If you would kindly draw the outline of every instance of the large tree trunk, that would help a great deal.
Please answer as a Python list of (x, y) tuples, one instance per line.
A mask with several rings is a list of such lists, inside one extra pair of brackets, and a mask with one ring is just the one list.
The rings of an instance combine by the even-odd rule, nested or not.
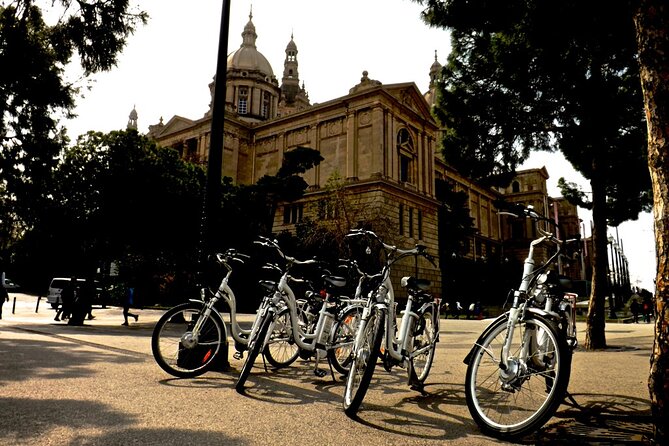
[(606, 317), (605, 310), (605, 302), (608, 292), (608, 265), (607, 242), (606, 195), (603, 182), (599, 178), (600, 174), (597, 167), (597, 158), (593, 162), (593, 176), (591, 180), (592, 196), (592, 215), (594, 227), (593, 234), (593, 269), (591, 293), (588, 310), (585, 343), (585, 349), (601, 349), (606, 347), (605, 326)]
[(639, 0), (635, 20), (640, 61), (640, 70), (648, 130), (648, 160), (654, 195), (654, 218), (657, 262), (655, 308), (656, 312), (655, 335), (648, 385), (649, 389), (654, 427), (655, 443), (661, 445), (669, 444), (668, 428), (669, 424), (669, 217), (669, 7), (664, 0)]

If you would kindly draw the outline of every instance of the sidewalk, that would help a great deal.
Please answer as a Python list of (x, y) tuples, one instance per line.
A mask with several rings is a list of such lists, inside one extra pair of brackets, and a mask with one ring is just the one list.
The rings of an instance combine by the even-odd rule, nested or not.
[[(649, 358), (653, 344), (654, 324), (608, 323), (606, 327), (607, 349), (598, 351), (586, 351), (579, 347), (574, 355), (568, 398), (542, 430), (524, 441), (523, 444), (560, 445), (565, 444), (644, 445), (652, 432), (648, 388)], [(83, 327), (69, 326), (64, 322), (55, 322), (53, 309), (42, 299), (36, 313), (37, 296), (10, 293), (10, 302), (5, 303), (0, 328), (11, 327), (35, 333), (40, 333), (80, 340), (112, 349), (124, 349), (151, 356), (149, 339), (155, 323), (165, 311), (153, 309), (132, 310), (140, 316), (137, 324), (131, 319), (129, 327), (123, 326), (122, 307), (94, 308), (95, 319), (86, 321)], [(439, 366), (448, 369), (443, 373), (457, 382), (464, 377), (465, 367), (461, 360), (480, 333), (490, 321), (442, 319), (441, 330), (442, 335), (437, 355)], [(580, 346), (585, 342), (585, 324), (578, 322)], [(251, 324), (254, 314), (238, 315), (242, 322)], [(232, 367), (238, 369), (242, 365), (230, 356)], [(466, 413), (466, 406), (458, 409)], [(227, 313), (223, 318), (228, 321)]]

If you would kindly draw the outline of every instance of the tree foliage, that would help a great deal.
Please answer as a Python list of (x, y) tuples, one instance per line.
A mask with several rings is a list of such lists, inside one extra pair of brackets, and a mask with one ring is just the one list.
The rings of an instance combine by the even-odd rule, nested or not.
[(22, 269), (43, 275), (42, 279), (61, 274), (89, 274), (113, 261), (131, 263), (138, 269), (158, 275), (186, 269), (193, 269), (200, 230), (202, 199), (205, 175), (201, 167), (181, 160), (178, 153), (171, 149), (159, 149), (153, 141), (133, 130), (107, 133), (90, 132), (79, 138), (76, 145), (66, 150), (54, 174), (53, 186), (47, 205), (41, 208), (34, 226), (27, 230), (17, 248)]
[[(477, 178), (508, 172), (530, 150), (559, 150), (572, 165), (590, 181), (591, 194), (587, 204), (592, 208), (594, 225), (594, 272), (586, 345), (595, 349), (606, 346), (604, 332), (607, 260), (606, 249), (607, 224), (616, 225), (648, 209), (650, 202), (650, 185), (644, 150), (646, 130), (642, 106), (631, 3), (599, 0), (589, 2), (516, 0), (505, 2), (454, 0), (415, 0), (426, 6), (424, 16), (429, 25), (447, 27), (452, 33), (452, 53), (442, 76), (441, 97), (436, 113), (446, 127), (445, 155), (458, 169)], [(567, 196), (578, 197), (578, 191), (564, 189)]]
[(142, 12), (132, 12), (128, 0), (53, 0), (49, 18), (35, 0), (0, 1), (0, 112), (0, 172), (3, 207), (0, 211), (0, 220), (14, 228), (35, 225), (41, 206), (48, 206), (49, 194), (53, 187), (52, 171), (57, 164), (60, 153), (68, 141), (59, 119), (71, 115), (80, 86), (67, 79), (65, 72), (67, 67), (76, 63), (80, 65), (84, 76), (109, 69), (115, 65), (118, 55), (135, 27), (146, 22), (148, 16)]

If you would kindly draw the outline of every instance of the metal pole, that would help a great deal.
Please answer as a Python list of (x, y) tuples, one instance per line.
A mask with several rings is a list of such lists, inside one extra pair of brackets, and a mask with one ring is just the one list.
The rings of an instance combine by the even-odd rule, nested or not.
[(226, 81), (228, 40), (230, 17), (230, 0), (223, 0), (221, 22), (214, 89), (213, 97), (210, 142), (208, 161), (205, 206), (205, 232), (204, 236), (205, 250), (216, 249), (216, 227), (220, 211), (221, 183), (223, 164), (224, 130), (224, 119), (226, 96)]
[[(203, 262), (207, 257), (206, 253), (218, 249), (217, 225), (219, 221), (221, 198), (221, 184), (223, 165), (224, 130), (226, 94), (226, 83), (228, 40), (230, 17), (230, 0), (223, 0), (216, 69), (212, 107), (212, 115), (205, 198), (205, 209), (203, 227), (203, 248), (201, 254)], [(227, 370), (230, 366), (228, 358), (228, 345), (226, 339), (215, 365), (214, 370)]]

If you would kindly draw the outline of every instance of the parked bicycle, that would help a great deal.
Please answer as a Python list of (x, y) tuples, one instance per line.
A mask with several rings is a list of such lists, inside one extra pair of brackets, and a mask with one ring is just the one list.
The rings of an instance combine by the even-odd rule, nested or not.
[[(240, 360), (247, 347), (250, 330), (241, 328), (237, 319), (237, 307), (235, 294), (228, 283), (233, 270), (232, 262), (244, 263), (249, 257), (230, 248), (226, 252), (216, 254), (214, 260), (225, 269), (225, 273), (216, 292), (204, 286), (200, 293), (200, 299), (193, 299), (169, 309), (157, 322), (153, 330), (151, 345), (154, 358), (162, 369), (173, 376), (185, 378), (198, 376), (210, 370), (227, 341), (227, 332), (223, 317), (215, 305), (222, 300), (229, 310), (231, 333), (236, 351), (235, 357)], [(292, 348), (285, 338), (285, 324), (289, 317), (286, 310), (277, 315), (273, 333), (273, 347), (264, 352), (268, 359), (275, 367), (288, 366), (297, 359), (297, 350)]]
[(401, 250), (394, 246), (385, 244), (374, 232), (366, 230), (353, 230), (348, 237), (366, 236), (379, 242), (385, 255), (385, 262), (380, 273), (369, 277), (375, 281), (375, 286), (369, 294), (359, 322), (352, 353), (352, 363), (345, 382), (343, 405), (345, 413), (350, 417), (355, 417), (368, 390), (383, 344), (383, 354), (381, 359), (386, 370), (390, 371), (394, 366), (400, 366), (406, 369), (410, 387), (421, 391), (429, 373), (434, 357), (436, 345), (439, 339), (439, 315), (440, 301), (426, 292), (431, 282), (414, 277), (403, 277), (400, 285), (407, 288), (408, 296), (406, 305), (401, 314), (401, 321), (398, 328), (394, 290), (390, 277), (391, 265), (404, 258), (413, 257), (417, 263), (420, 256), (434, 264), (434, 259), (428, 254), (425, 246), (419, 245), (409, 250)]
[[(466, 401), (472, 417), (484, 433), (503, 439), (510, 439), (528, 434), (543, 426), (555, 412), (565, 397), (570, 377), (572, 354), (577, 345), (575, 318), (575, 295), (564, 291), (570, 287), (569, 281), (560, 277), (552, 268), (568, 250), (568, 246), (581, 239), (562, 241), (550, 231), (556, 225), (553, 220), (540, 215), (529, 206), (513, 208), (500, 214), (532, 219), (540, 237), (531, 242), (519, 289), (513, 292), (513, 301), (509, 310), (495, 320), (483, 331), (464, 361), (468, 365), (465, 384)], [(535, 267), (535, 247), (545, 243), (556, 245), (556, 252), (542, 265)]]
[[(304, 358), (315, 357), (314, 373), (321, 378), (327, 373), (318, 368), (320, 360), (327, 358), (330, 366), (345, 374), (351, 356), (345, 352), (351, 347), (351, 335), (357, 323), (361, 305), (355, 301), (342, 296), (339, 291), (346, 283), (344, 278), (324, 274), (322, 279), (326, 288), (320, 308), (306, 306), (304, 301), (299, 302), (289, 283), (302, 283), (306, 280), (294, 277), (291, 273), (293, 267), (299, 265), (316, 265), (320, 263), (315, 260), (300, 261), (284, 253), (276, 241), (261, 237), (259, 244), (274, 249), (285, 262), (279, 282), (263, 281), (262, 285), (269, 291), (261, 303), (249, 337), (249, 353), (242, 367), (236, 385), (236, 390), (241, 393), (259, 352), (272, 342), (270, 334), (278, 317), (287, 309), (288, 319), (286, 324), (288, 335), (287, 342), (294, 343), (299, 349), (299, 355)], [(317, 319), (311, 312), (310, 308), (318, 308)]]

